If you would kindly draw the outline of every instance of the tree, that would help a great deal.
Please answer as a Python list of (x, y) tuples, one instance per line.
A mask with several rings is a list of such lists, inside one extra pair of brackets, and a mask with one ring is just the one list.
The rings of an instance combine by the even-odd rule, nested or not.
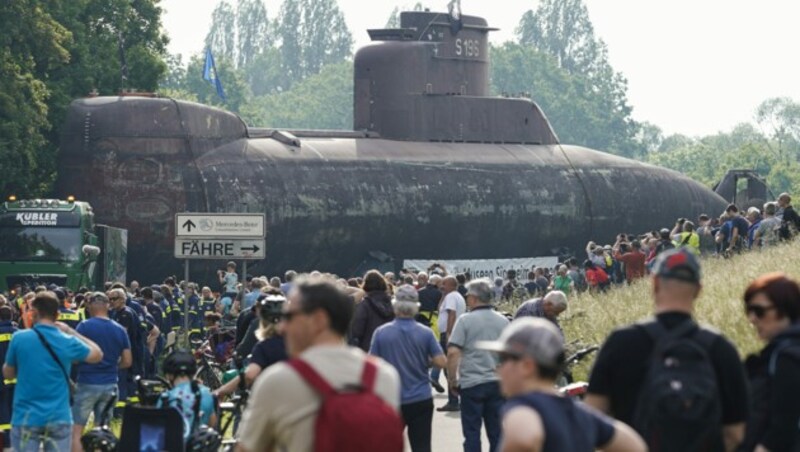
[[(742, 122), (728, 131), (693, 139), (677, 134), (665, 138), (660, 147), (659, 151), (648, 154), (645, 158), (651, 163), (676, 170), (711, 187), (720, 181), (727, 171), (733, 169), (752, 169), (764, 177), (773, 193), (787, 192), (794, 193), (800, 192), (800, 165), (796, 158), (789, 158), (774, 151), (778, 146), (778, 141), (785, 138), (766, 135), (752, 124)], [(786, 99), (780, 104), (791, 105), (791, 99)], [(759, 118), (759, 109), (755, 116)]]
[[(105, 95), (118, 94), (121, 88), (134, 88), (145, 91), (155, 91), (166, 69), (164, 58), (168, 40), (161, 27), (161, 10), (157, 0), (71, 0), (66, 2), (41, 1), (41, 7), (46, 11), (71, 34), (72, 39), (66, 41), (64, 47), (69, 54), (69, 64), (56, 66), (40, 73), (40, 77), (45, 83), (50, 94), (48, 98), (48, 122), (52, 125), (46, 136), (49, 157), (42, 161), (49, 166), (49, 174), (55, 175), (55, 156), (61, 129), (70, 102), (77, 97), (82, 97), (93, 91)], [(123, 68), (123, 56), (126, 64)]]
[(592, 85), (585, 77), (579, 74), (571, 74), (559, 67), (554, 57), (541, 52), (530, 46), (524, 46), (513, 43), (507, 43), (499, 47), (492, 47), (492, 85), (495, 93), (529, 93), (546, 114), (561, 142), (587, 146), (601, 150), (609, 150), (628, 155), (639, 155), (644, 153), (628, 129), (628, 119), (610, 109), (606, 98), (597, 94)]
[(261, 97), (245, 107), (242, 116), (248, 124), (274, 128), (305, 129), (352, 129), (353, 64), (349, 60), (338, 63), (324, 66), (319, 73), (295, 84), (290, 90)]
[(386, 24), (385, 28), (389, 29), (396, 28), (400, 28), (400, 9), (396, 6), (391, 12)]
[(69, 61), (69, 53), (64, 47), (71, 37), (70, 33), (47, 13), (38, 0), (20, 0), (0, 3), (0, 27), (4, 31), (0, 36), (0, 155), (2, 178), (0, 182), (0, 191), (7, 194), (14, 193), (21, 197), (40, 195), (47, 190), (53, 178), (52, 171), (53, 149), (48, 147), (45, 134), (50, 128), (47, 100), (49, 93), (41, 74)]
[(664, 138), (660, 145), (658, 149), (659, 152), (668, 152), (677, 149), (688, 147), (694, 143), (693, 139), (685, 135), (681, 134), (673, 134)]
[[(596, 124), (602, 124), (607, 130), (604, 136), (577, 143), (604, 149), (627, 156), (641, 155), (644, 151), (636, 140), (639, 126), (631, 117), (632, 110), (627, 101), (627, 82), (623, 76), (614, 70), (608, 61), (607, 48), (603, 41), (595, 37), (593, 27), (583, 0), (543, 0), (535, 11), (529, 11), (524, 14), (517, 29), (517, 36), (520, 44), (531, 47), (553, 57), (558, 67), (587, 84), (581, 91), (596, 98), (592, 102), (597, 107), (591, 114)], [(584, 127), (590, 124), (572, 122), (571, 127)], [(557, 127), (556, 133), (563, 134)]]
[(212, 14), (211, 26), (206, 36), (205, 43), (206, 48), (210, 48), (215, 56), (215, 60), (224, 60), (235, 63), (237, 61), (236, 54), (237, 50), (236, 35), (236, 15), (233, 6), (226, 0), (222, 0), (215, 8)]
[(790, 152), (797, 159), (798, 147), (800, 140), (800, 104), (787, 97), (765, 99), (758, 107), (755, 117), (764, 134), (770, 137), (774, 143), (770, 147), (782, 160), (788, 161)]
[(535, 11), (530, 10), (523, 14), (517, 30), (517, 34), (520, 44), (533, 46), (539, 50), (555, 57), (558, 65), (572, 74), (579, 73), (587, 75), (598, 69), (597, 65), (602, 65), (604, 45), (602, 41), (595, 38), (593, 27), (583, 0), (543, 0)]
[(245, 68), (272, 46), (272, 40), (269, 31), (269, 22), (267, 16), (267, 11), (261, 0), (239, 0), (236, 13), (237, 49), (236, 68)]
[(663, 143), (664, 139), (662, 130), (657, 125), (647, 122), (642, 122), (636, 135), (635, 140), (639, 148), (646, 153), (649, 153), (657, 151)]
[(251, 92), (253, 96), (260, 96), (283, 91), (283, 86), (285, 75), (282, 70), (282, 57), (280, 49), (273, 47), (269, 47), (255, 57), (255, 58), (244, 70), (244, 75), (248, 82)]
[(280, 10), (279, 17), (276, 21), (277, 34), (280, 40), (281, 65), (283, 74), (282, 89), (287, 90), (294, 80), (300, 80), (303, 76), (303, 64), (301, 28), (302, 24), (302, 12), (300, 0), (284, 0)]
[(351, 56), (353, 40), (340, 9), (334, 0), (284, 0), (277, 22), (277, 33), (280, 38), (281, 58), (282, 70), (286, 75), (282, 87), (285, 91), (292, 84), (318, 72), (325, 65), (339, 62)]
[(186, 72), (185, 82), (178, 85), (176, 94), (188, 93), (187, 100), (195, 100), (201, 103), (215, 106), (239, 113), (252, 96), (250, 90), (243, 73), (235, 68), (231, 62), (227, 60), (215, 61), (218, 75), (225, 92), (226, 99), (224, 100), (219, 97), (214, 86), (202, 77), (205, 55), (196, 55), (190, 59)]
[[(0, 96), (3, 110), (0, 115), (7, 122), (0, 125), (3, 130), (2, 139), (7, 141), (3, 151), (13, 152), (13, 159), (4, 159), (4, 184), (10, 184), (20, 196), (42, 196), (49, 191), (56, 174), (56, 153), (60, 131), (69, 104), (75, 97), (84, 96), (94, 90), (102, 94), (117, 93), (122, 86), (154, 91), (166, 68), (163, 59), (167, 39), (161, 30), (160, 17), (161, 11), (156, 0), (73, 0), (66, 2), (38, 0), (15, 0), (10, 2), (0, 2), (0, 24), (4, 33), (0, 40)], [(11, 170), (18, 163), (22, 164), (21, 170)], [(20, 186), (16, 177), (26, 182)], [(127, 64), (123, 67), (122, 54)]]
[(398, 6), (394, 8), (389, 17), (385, 26), (385, 28), (400, 28), (401, 25), (400, 20), (400, 13), (406, 11), (424, 11), (425, 7), (421, 2), (417, 2), (412, 8), (407, 5), (403, 6), (402, 7)]

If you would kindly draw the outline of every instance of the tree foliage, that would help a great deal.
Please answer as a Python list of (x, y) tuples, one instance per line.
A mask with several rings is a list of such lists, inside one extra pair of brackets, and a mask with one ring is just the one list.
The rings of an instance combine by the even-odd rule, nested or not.
[(544, 111), (562, 143), (577, 144), (627, 155), (643, 154), (643, 146), (638, 142), (630, 129), (630, 119), (612, 113), (609, 108), (609, 100), (596, 92), (591, 82), (579, 74), (571, 74), (559, 67), (555, 58), (532, 47), (508, 42), (501, 46), (492, 48), (492, 83), (495, 94), (520, 95), (530, 95)]
[(295, 129), (352, 129), (353, 67), (352, 62), (344, 61), (337, 64), (326, 65), (319, 73), (297, 83), (288, 91), (260, 97), (248, 106), (243, 113), (244, 120), (249, 124)]
[(46, 160), (49, 156), (45, 149), (47, 143), (45, 134), (50, 128), (47, 100), (49, 94), (42, 75), (53, 68), (68, 61), (69, 55), (64, 46), (71, 37), (70, 33), (41, 8), (36, 0), (20, 0), (22, 1), (0, 3), (0, 27), (4, 31), (0, 36), (0, 159), (3, 177), (0, 186), (3, 193), (15, 193), (21, 196), (31, 196), (42, 192), (47, 187), (48, 167)]
[[(518, 41), (522, 46), (553, 57), (553, 63), (583, 87), (576, 88), (577, 99), (564, 98), (562, 104), (573, 113), (555, 112), (550, 108), (545, 108), (546, 114), (571, 118), (567, 121), (554, 121), (554, 128), (563, 141), (593, 147), (627, 156), (641, 155), (644, 151), (642, 144), (636, 140), (640, 127), (631, 117), (632, 109), (627, 102), (627, 82), (624, 77), (613, 69), (608, 60), (607, 47), (603, 41), (595, 37), (593, 27), (583, 0), (543, 0), (537, 8), (524, 14), (517, 29)], [(534, 99), (538, 101), (542, 93), (532, 89), (523, 89), (534, 94)], [(502, 85), (505, 81), (499, 80), (495, 85)], [(570, 106), (573, 101), (580, 101)]]
[(178, 93), (185, 92), (189, 94), (188, 100), (194, 100), (204, 104), (217, 106), (240, 114), (242, 108), (249, 100), (251, 96), (249, 87), (242, 71), (236, 69), (229, 60), (214, 61), (215, 63), (219, 78), (223, 83), (226, 98), (224, 100), (219, 97), (214, 86), (203, 78), (202, 75), (205, 59), (204, 55), (197, 55), (191, 58), (187, 67), (184, 81), (173, 88)]
[(281, 58), (282, 68), (288, 79), (284, 83), (284, 88), (288, 88), (292, 82), (296, 82), (316, 73), (325, 65), (339, 62), (351, 56), (353, 40), (342, 13), (335, 0), (284, 0), (277, 22), (277, 33), (280, 38)]
[[(225, 90), (227, 100), (220, 99), (211, 85), (202, 79), (203, 58), (200, 54), (190, 59), (185, 69), (180, 56), (168, 57), (169, 70), (161, 85), (164, 93), (221, 107), (242, 114), (253, 124), (288, 127), (351, 127), (352, 97), (343, 102), (339, 99), (345, 94), (352, 96), (352, 77), (343, 84), (346, 73), (352, 75), (352, 65), (349, 61), (352, 48), (352, 39), (336, 0), (284, 0), (275, 22), (269, 22), (263, 0), (238, 0), (235, 10), (230, 2), (222, 0), (212, 15), (212, 24), (206, 39), (213, 52), (219, 76)], [(335, 108), (318, 99), (336, 100)], [(313, 99), (301, 99), (302, 95), (309, 95)], [(279, 106), (283, 111), (271, 111)]]
[(261, 0), (239, 0), (236, 13), (237, 43), (237, 50), (236, 67), (241, 68), (247, 67), (259, 56), (272, 46), (272, 41), (269, 21), (267, 15), (267, 11)]
[[(779, 152), (780, 145), (785, 149), (798, 145), (795, 140), (780, 142), (783, 138), (763, 133), (755, 124), (741, 123), (727, 132), (696, 138), (691, 138), (677, 134), (664, 139), (658, 151), (647, 154), (646, 158), (648, 162), (682, 172), (692, 178), (712, 187), (719, 182), (728, 170), (737, 169), (747, 169), (754, 170), (766, 178), (769, 188), (776, 194), (781, 192), (800, 193), (800, 163), (797, 155), (789, 156), (787, 152)], [(790, 108), (782, 114), (777, 114), (774, 120), (778, 123), (792, 122), (792, 112)], [(768, 99), (757, 109), (756, 118), (760, 118), (758, 113), (765, 105), (774, 105), (774, 99)]]
[[(270, 22), (263, 0), (238, 0), (235, 7), (227, 0), (222, 0), (212, 13), (212, 23), (206, 38), (206, 46), (211, 48), (217, 64), (230, 65), (237, 73), (236, 77), (246, 81), (251, 95), (260, 96), (284, 92), (290, 89), (293, 84), (319, 72), (324, 65), (337, 63), (351, 57), (353, 39), (344, 20), (343, 15), (335, 0), (284, 0), (275, 21)], [(202, 98), (201, 93), (189, 90)], [(222, 77), (224, 86), (228, 82)], [(164, 84), (172, 89), (177, 87)]]
[(237, 50), (236, 33), (236, 20), (237, 16), (232, 5), (228, 1), (224, 0), (217, 4), (212, 14), (211, 26), (205, 40), (205, 47), (211, 48), (217, 60), (224, 60), (232, 62), (237, 62), (236, 54)]
[(424, 11), (426, 7), (422, 2), (417, 2), (413, 7), (407, 6), (400, 7), (396, 7), (392, 10), (385, 26), (385, 28), (400, 28), (400, 13), (406, 11)]
[[(60, 130), (69, 102), (94, 90), (102, 94), (115, 94), (122, 86), (154, 91), (166, 67), (162, 60), (167, 40), (161, 29), (158, 0), (74, 0), (59, 2), (40, 0), (15, 0), (0, 3), (0, 25), (3, 31), (0, 41), (0, 134), (4, 192), (14, 191), (21, 196), (40, 196), (47, 193), (55, 177), (56, 152)], [(127, 66), (127, 80), (122, 80), (121, 54), (125, 55)]]
[(769, 147), (772, 152), (776, 153), (778, 158), (785, 162), (800, 157), (799, 147), (800, 141), (800, 104), (787, 97), (769, 98), (760, 104), (755, 113), (755, 118), (763, 133), (770, 138)]

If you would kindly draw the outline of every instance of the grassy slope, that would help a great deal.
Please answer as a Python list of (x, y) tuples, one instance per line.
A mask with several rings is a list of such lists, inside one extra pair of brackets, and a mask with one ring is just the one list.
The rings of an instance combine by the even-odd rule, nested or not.
[[(746, 287), (754, 278), (768, 272), (781, 271), (794, 278), (800, 278), (800, 241), (759, 252), (747, 253), (727, 260), (711, 258), (702, 261), (703, 281), (703, 290), (696, 306), (696, 317), (702, 323), (718, 329), (736, 345), (742, 356), (757, 350), (762, 346), (744, 314), (742, 296)], [(651, 284), (648, 277), (627, 287), (621, 287), (600, 295), (582, 294), (570, 297), (568, 311), (561, 316), (567, 341), (577, 340), (584, 344), (601, 344), (613, 329), (648, 317), (652, 312)], [(587, 360), (576, 369), (576, 377), (585, 378), (591, 363)]]

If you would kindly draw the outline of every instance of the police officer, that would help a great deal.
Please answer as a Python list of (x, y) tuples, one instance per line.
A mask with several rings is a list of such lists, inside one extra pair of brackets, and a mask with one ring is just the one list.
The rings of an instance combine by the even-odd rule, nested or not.
[(67, 307), (66, 293), (64, 289), (58, 289), (54, 291), (59, 301), (59, 308), (58, 321), (65, 323), (72, 329), (76, 329), (78, 325), (82, 320), (78, 312)]
[[(12, 411), (14, 388), (17, 380), (13, 379), (8, 380), (4, 379), (0, 385), (0, 432), (2, 432), (4, 445), (10, 445), (10, 426)], [(4, 362), (11, 338), (13, 333), (17, 331), (17, 326), (12, 321), (13, 310), (7, 306), (2, 306), (0, 309), (0, 360)]]
[(152, 331), (154, 327), (153, 323), (147, 320), (144, 308), (128, 294), (126, 287), (121, 283), (115, 283), (111, 286), (113, 290), (121, 290), (125, 297), (125, 305), (134, 313), (136, 322), (136, 333), (134, 337), (131, 337), (131, 349), (133, 357), (133, 364), (131, 368), (133, 375), (145, 376), (145, 369), (148, 359), (147, 340), (148, 334)]
[(202, 339), (202, 330), (203, 318), (200, 314), (199, 306), (200, 304), (200, 298), (196, 292), (196, 284), (189, 282), (186, 287), (185, 298), (188, 304), (189, 314), (189, 326), (190, 330), (189, 333), (191, 339)]
[(179, 332), (183, 325), (183, 314), (179, 306), (175, 300), (172, 289), (168, 285), (163, 285), (159, 288), (164, 297), (167, 307), (165, 311), (169, 320), (170, 329), (174, 332)]
[(160, 286), (154, 284), (151, 288), (153, 292), (153, 299), (158, 305), (162, 313), (162, 320), (161, 324), (160, 329), (165, 335), (171, 331), (171, 307), (169, 303), (161, 291)]
[[(138, 318), (132, 309), (126, 305), (127, 293), (122, 289), (117, 288), (109, 291), (108, 296), (111, 308), (109, 312), (109, 318), (117, 322), (123, 327), (128, 335), (132, 350), (134, 366), (136, 362), (136, 353), (133, 352), (134, 344), (140, 344), (139, 323)], [(134, 375), (136, 375), (136, 369), (133, 368), (129, 369), (120, 369), (118, 383), (119, 397), (118, 408), (124, 407), (127, 399), (135, 395), (135, 390)]]
[[(154, 292), (151, 287), (146, 287), (141, 290), (142, 302), (149, 319), (161, 333), (169, 330), (165, 326), (165, 314), (162, 310), (160, 304), (155, 300), (156, 296), (161, 296), (160, 292)], [(157, 339), (149, 364), (150, 370), (155, 374), (154, 360), (156, 361), (164, 345), (164, 337), (160, 334)]]

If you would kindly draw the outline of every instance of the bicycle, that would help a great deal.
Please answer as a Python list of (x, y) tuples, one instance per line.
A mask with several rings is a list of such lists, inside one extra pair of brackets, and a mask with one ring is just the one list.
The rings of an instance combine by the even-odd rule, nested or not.
[(574, 382), (572, 368), (581, 361), (598, 350), (599, 346), (593, 345), (581, 349), (571, 355), (565, 360), (564, 369), (558, 383), (560, 393), (565, 396), (576, 399), (583, 399), (588, 390), (588, 383), (583, 381)]
[[(236, 391), (228, 401), (219, 403), (221, 424), (220, 432), (223, 437), (223, 448), (227, 451), (233, 451), (237, 443), (235, 432), (248, 399), (249, 395), (249, 391), (246, 384), (244, 359), (238, 355), (234, 353), (233, 361), (239, 380)], [(224, 438), (230, 430), (230, 437), (226, 439)]]

